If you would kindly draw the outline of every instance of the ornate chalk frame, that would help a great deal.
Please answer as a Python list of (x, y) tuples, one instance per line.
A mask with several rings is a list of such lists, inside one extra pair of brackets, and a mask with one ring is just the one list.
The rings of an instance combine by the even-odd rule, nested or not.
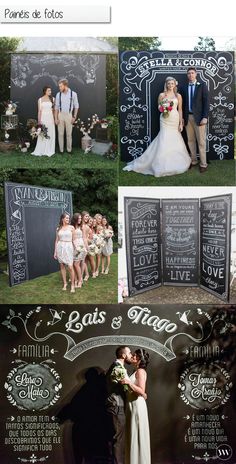
[[(24, 229), (25, 219), (25, 209), (29, 200), (13, 200), (12, 193), (15, 188), (29, 188), (38, 190), (42, 193), (48, 191), (61, 192), (65, 194), (68, 198), (67, 202), (62, 202), (59, 208), (59, 212), (68, 211), (71, 215), (72, 211), (72, 192), (58, 189), (53, 189), (49, 187), (34, 186), (10, 182), (5, 182), (4, 187), (5, 195), (6, 218), (8, 251), (9, 271), (9, 282), (10, 286), (13, 286), (29, 280), (29, 273), (27, 255), (27, 235)], [(15, 276), (18, 275), (17, 262), (14, 268), (13, 256), (11, 249), (11, 236), (10, 231), (11, 227), (19, 225), (23, 230), (22, 253), (24, 261), (23, 264), (23, 270), (18, 278)], [(45, 208), (49, 208), (53, 206), (45, 206)], [(33, 199), (31, 200), (31, 206), (32, 206)]]

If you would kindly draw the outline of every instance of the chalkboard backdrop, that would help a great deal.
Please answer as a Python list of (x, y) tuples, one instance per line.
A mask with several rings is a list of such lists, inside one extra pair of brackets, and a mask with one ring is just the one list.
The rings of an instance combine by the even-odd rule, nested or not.
[(136, 199), (127, 197), (124, 199), (125, 205), (125, 216), (127, 253), (127, 261), (128, 275), (130, 294), (142, 292), (147, 288), (154, 288), (161, 285), (161, 248), (160, 243), (161, 239), (160, 234), (160, 200), (150, 199)]
[(229, 292), (230, 274), (230, 249), (231, 227), (231, 204), (232, 200), (231, 195), (224, 195), (222, 196), (206, 198), (200, 200), (200, 209), (201, 239), (200, 248), (201, 276), (200, 281), (201, 287), (206, 289), (217, 296), (221, 295), (222, 299), (227, 300)]
[[(200, 286), (225, 301), (229, 301), (229, 294), (231, 239), (232, 196), (230, 194), (201, 200), (197, 199), (164, 199), (124, 198), (127, 266), (128, 283), (130, 296), (161, 285), (184, 286)], [(152, 222), (153, 216), (155, 216), (155, 225), (151, 230), (147, 229)], [(153, 243), (157, 243), (157, 250), (149, 246), (149, 239)]]
[(106, 116), (106, 56), (97, 54), (96, 55), (74, 54), (40, 54), (20, 53), (22, 54), (12, 54), (11, 59), (11, 99), (18, 102), (18, 107), (17, 111), (21, 121), (25, 123), (30, 118), (37, 118), (37, 104), (38, 98), (42, 96), (42, 90), (44, 86), (50, 86), (54, 97), (58, 91), (58, 80), (61, 78), (67, 78), (71, 89), (77, 92), (80, 105), (80, 117), (85, 120), (96, 112), (101, 118)]
[(179, 89), (186, 81), (186, 71), (189, 66), (195, 66), (198, 71), (198, 80), (206, 84), (210, 94), (210, 103), (209, 124), (207, 128), (207, 151), (208, 159), (234, 159), (234, 52), (174, 51), (121, 51), (120, 56), (120, 112), (121, 142), (121, 159), (128, 162), (140, 156), (155, 137), (159, 130), (159, 113), (157, 107), (158, 94), (163, 91), (164, 83), (167, 76), (171, 76), (177, 79)]
[(8, 253), (9, 261), (9, 280), (11, 286), (16, 285), (30, 279), (55, 272), (59, 270), (58, 262), (53, 258), (56, 229), (59, 222), (60, 215), (64, 212), (72, 213), (72, 193), (67, 191), (7, 182), (5, 184), (5, 199), (7, 230)]
[[(150, 355), (150, 362), (147, 369), (147, 405), (150, 427), (152, 464), (192, 464), (209, 462), (234, 464), (236, 455), (235, 431), (236, 425), (235, 393), (236, 371), (233, 354), (235, 350), (235, 333), (228, 328), (236, 325), (236, 306), (163, 305), (139, 306), (117, 305), (67, 305), (49, 306), (5, 305), (0, 308), (0, 346), (2, 355), (0, 367), (1, 382), (0, 389), (0, 464), (38, 463), (63, 464), (96, 463), (109, 464), (105, 407), (106, 392), (104, 375), (115, 358), (115, 350), (120, 345), (128, 345), (133, 352), (136, 348), (146, 349)], [(126, 366), (130, 375), (134, 370), (133, 366)]]

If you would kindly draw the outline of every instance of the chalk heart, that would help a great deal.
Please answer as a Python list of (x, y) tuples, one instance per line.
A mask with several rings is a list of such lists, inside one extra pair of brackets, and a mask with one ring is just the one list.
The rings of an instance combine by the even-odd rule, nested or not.
[(7, 397), (11, 404), (22, 410), (36, 410), (34, 411), (44, 410), (56, 403), (60, 396), (59, 392), (62, 387), (59, 376), (55, 370), (45, 363), (37, 364), (32, 363), (28, 364), (24, 363), (16, 367), (13, 368), (8, 375), (4, 386), (7, 391)]

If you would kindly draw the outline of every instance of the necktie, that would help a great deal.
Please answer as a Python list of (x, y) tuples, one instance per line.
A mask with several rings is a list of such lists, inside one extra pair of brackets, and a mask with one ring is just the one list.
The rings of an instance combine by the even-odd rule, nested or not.
[(192, 108), (193, 104), (194, 88), (194, 84), (190, 84), (190, 97), (189, 108), (191, 113), (193, 110)]

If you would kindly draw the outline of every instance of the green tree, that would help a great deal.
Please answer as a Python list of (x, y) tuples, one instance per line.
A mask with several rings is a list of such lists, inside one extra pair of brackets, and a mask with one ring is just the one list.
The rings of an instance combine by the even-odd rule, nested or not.
[[(18, 46), (22, 40), (21, 38), (7, 37), (0, 37), (0, 61), (1, 77), (0, 98), (0, 102), (10, 99), (10, 84), (11, 62), (11, 53), (15, 52)], [(0, 112), (3, 112), (3, 108), (0, 108)]]
[(198, 51), (212, 51), (216, 50), (215, 44), (215, 40), (213, 38), (209, 37), (199, 37), (199, 42), (198, 40), (197, 46), (194, 47), (194, 50)]
[(121, 51), (130, 50), (151, 50), (155, 49), (157, 50), (161, 47), (161, 42), (159, 38), (157, 37), (120, 37), (119, 40), (119, 48)]

